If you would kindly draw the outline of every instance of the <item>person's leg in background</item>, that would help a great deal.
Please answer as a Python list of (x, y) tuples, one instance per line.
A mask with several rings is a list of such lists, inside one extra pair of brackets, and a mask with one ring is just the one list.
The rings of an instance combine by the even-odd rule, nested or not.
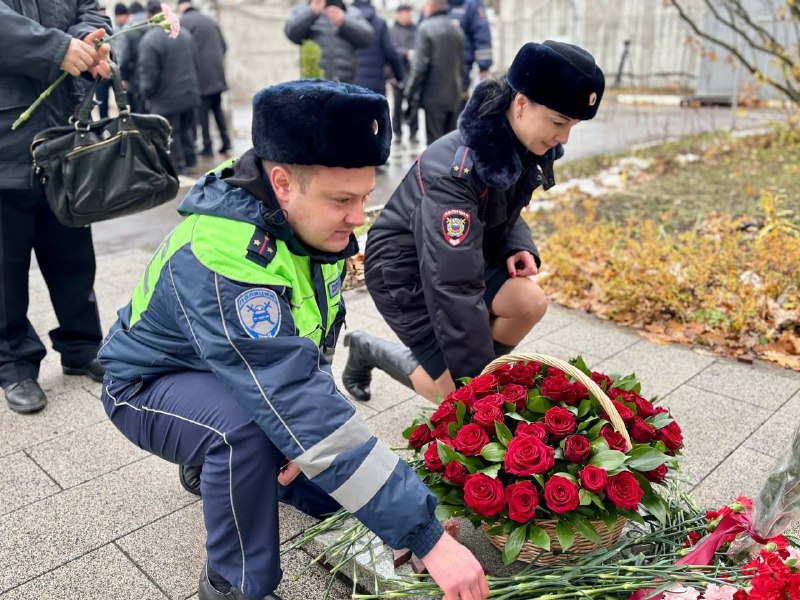
[(195, 151), (195, 133), (196, 129), (195, 120), (195, 109), (189, 109), (180, 114), (179, 120), (180, 126), (178, 134), (180, 138), (180, 144), (182, 147), (185, 165), (188, 170), (197, 165), (197, 159)]
[(221, 92), (207, 97), (210, 101), (209, 105), (214, 117), (217, 128), (220, 134), (221, 142), (221, 146), (219, 152), (223, 154), (229, 152), (232, 148), (230, 137), (228, 131), (224, 113), (222, 109), (221, 96)]
[(402, 142), (403, 107), (404, 94), (402, 89), (396, 84), (392, 82), (392, 117), (393, 141), (398, 144)]
[(211, 109), (211, 96), (201, 96), (201, 104), (198, 110), (198, 115), (202, 138), (202, 148), (201, 155), (207, 157), (213, 156), (212, 140), (210, 136), (209, 117), (209, 112)]
[(445, 128), (448, 113), (444, 112), (427, 110), (426, 108), (425, 113), (426, 137), (426, 144), (430, 145), (448, 132)]

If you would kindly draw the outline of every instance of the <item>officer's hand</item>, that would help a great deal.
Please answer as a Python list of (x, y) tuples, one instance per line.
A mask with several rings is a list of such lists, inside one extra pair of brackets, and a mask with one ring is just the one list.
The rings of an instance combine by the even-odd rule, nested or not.
[(507, 269), (510, 277), (527, 277), (538, 273), (538, 269), (532, 254), (527, 251), (520, 251), (511, 256), (506, 259)]
[(443, 600), (485, 600), (489, 592), (488, 587), (482, 567), (472, 553), (448, 534), (444, 534), (429, 553), (422, 560), (429, 573), (442, 590), (444, 594)]
[(92, 44), (76, 38), (71, 39), (67, 50), (60, 66), (61, 70), (65, 71), (71, 75), (78, 76), (83, 72), (89, 69), (95, 62), (98, 56), (98, 52), (94, 48)]
[(344, 24), (345, 18), (345, 13), (342, 9), (337, 6), (327, 6), (324, 11), (325, 15), (338, 27), (340, 27)]
[(326, 0), (311, 0), (310, 4), (310, 8), (312, 12), (316, 15), (321, 14), (324, 9), (326, 4)]
[(284, 486), (289, 485), (301, 472), (299, 468), (294, 462), (290, 461), (283, 467), (282, 467), (277, 478), (279, 483)]

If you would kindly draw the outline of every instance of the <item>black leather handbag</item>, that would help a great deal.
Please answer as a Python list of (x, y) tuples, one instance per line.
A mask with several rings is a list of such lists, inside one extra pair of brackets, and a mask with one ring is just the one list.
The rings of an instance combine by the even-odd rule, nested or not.
[(31, 146), (35, 175), (41, 178), (49, 205), (59, 221), (66, 226), (81, 227), (96, 222), (146, 210), (173, 199), (179, 191), (178, 177), (169, 155), (171, 127), (166, 119), (160, 116), (130, 113), (118, 68), (111, 62), (114, 93), (119, 112), (117, 117), (91, 121), (94, 94), (99, 78), (95, 82), (66, 125), (46, 129), (35, 136)]

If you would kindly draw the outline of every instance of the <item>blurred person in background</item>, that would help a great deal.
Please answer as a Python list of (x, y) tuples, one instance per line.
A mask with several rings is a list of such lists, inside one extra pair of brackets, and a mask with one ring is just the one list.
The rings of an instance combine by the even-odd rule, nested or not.
[[(395, 20), (390, 29), (390, 35), (403, 64), (407, 77), (403, 80), (392, 80), (392, 87), (393, 102), (392, 107), (392, 123), (394, 135), (393, 140), (396, 144), (402, 142), (402, 127), (404, 119), (404, 101), (406, 97), (405, 88), (410, 67), (413, 58), (417, 27), (413, 20), (412, 6), (408, 4), (402, 4), (397, 7)], [(417, 144), (418, 117), (415, 112), (409, 116), (408, 123), (410, 131), (409, 141), (413, 144)]]
[(396, 81), (402, 81), (405, 76), (405, 68), (391, 38), (388, 27), (384, 19), (377, 15), (375, 9), (370, 0), (355, 0), (353, 6), (359, 9), (372, 27), (374, 32), (373, 39), (369, 46), (356, 50), (356, 74), (355, 83), (382, 95), (386, 97), (386, 84), (388, 76), (392, 77)]

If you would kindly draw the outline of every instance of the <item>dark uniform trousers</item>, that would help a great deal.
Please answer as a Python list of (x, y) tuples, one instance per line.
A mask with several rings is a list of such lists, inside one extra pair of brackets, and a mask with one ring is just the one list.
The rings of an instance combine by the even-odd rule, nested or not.
[(0, 190), (0, 386), (5, 387), (29, 378), (36, 378), (46, 350), (27, 317), (29, 305), (29, 268), (33, 249), (48, 290), (59, 325), (49, 333), (54, 349), (61, 354), (62, 365), (73, 367), (83, 366), (95, 357), (102, 339), (102, 334), (93, 286), (96, 268), (90, 228), (68, 228), (58, 222), (49, 207), (42, 190)]
[(106, 412), (117, 428), (136, 445), (171, 462), (187, 465), (202, 465), (201, 488), (207, 539), (206, 547), (210, 566), (251, 598), (260, 598), (272, 592), (281, 579), (278, 519), (278, 501), (287, 503), (310, 515), (317, 517), (337, 511), (341, 506), (321, 489), (301, 474), (288, 486), (281, 486), (276, 480), (285, 458), (214, 375), (207, 372), (183, 371), (157, 377), (151, 381), (126, 382), (106, 376), (102, 397)]

